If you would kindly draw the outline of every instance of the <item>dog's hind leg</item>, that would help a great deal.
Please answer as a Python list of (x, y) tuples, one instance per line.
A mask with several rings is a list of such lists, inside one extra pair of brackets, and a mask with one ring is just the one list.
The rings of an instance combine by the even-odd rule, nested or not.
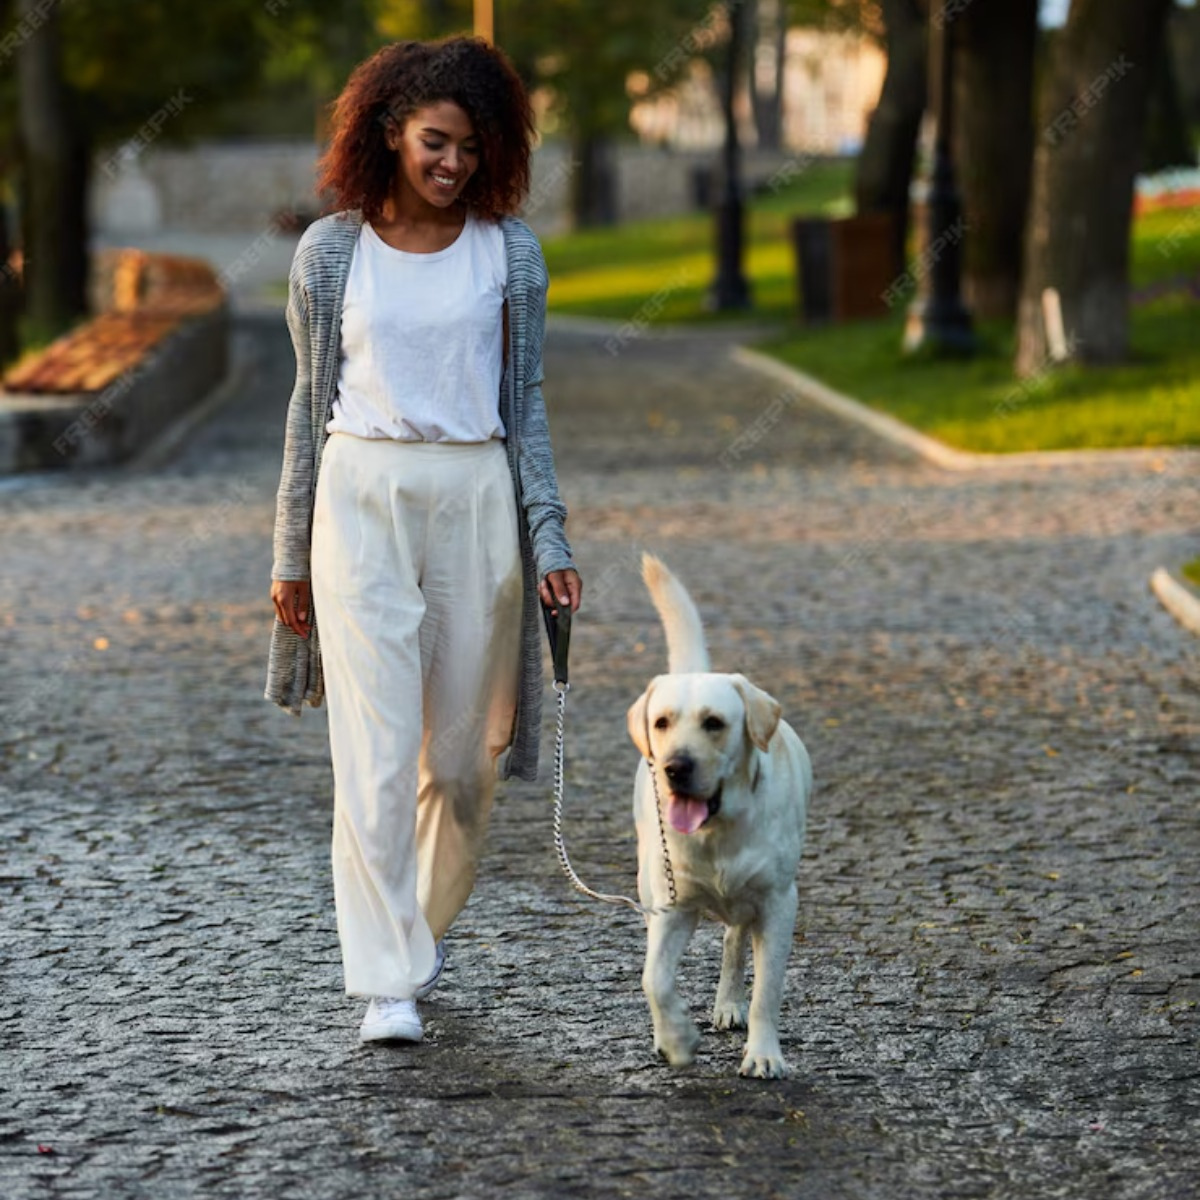
[(739, 1071), (743, 1076), (763, 1078), (784, 1078), (789, 1072), (779, 1044), (778, 1026), (787, 961), (790, 952), (798, 906), (797, 890), (794, 882), (785, 892), (776, 893), (762, 917), (762, 923), (753, 933), (754, 981), (749, 1016), (749, 1031), (744, 1055)]
[(647, 951), (642, 983), (652, 1015), (655, 1048), (673, 1066), (687, 1065), (692, 1061), (701, 1036), (678, 991), (677, 980), (678, 966), (698, 922), (698, 913), (688, 910), (670, 909), (654, 913), (649, 920)]
[(747, 1022), (748, 1008), (745, 974), (746, 951), (749, 940), (749, 929), (746, 925), (726, 926), (723, 941), (723, 951), (721, 973), (712, 1014), (713, 1027), (720, 1030), (744, 1028)]

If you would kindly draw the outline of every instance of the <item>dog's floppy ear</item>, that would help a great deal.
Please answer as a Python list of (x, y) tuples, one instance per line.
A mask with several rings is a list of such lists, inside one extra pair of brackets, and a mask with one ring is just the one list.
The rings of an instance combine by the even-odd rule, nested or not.
[(648, 704), (656, 682), (652, 680), (643, 693), (627, 711), (627, 726), (630, 737), (644, 758), (651, 759), (650, 734), (648, 720)]
[(752, 743), (760, 750), (766, 749), (778, 725), (782, 710), (781, 705), (770, 695), (750, 682), (743, 675), (733, 675), (732, 680), (745, 705), (747, 733)]

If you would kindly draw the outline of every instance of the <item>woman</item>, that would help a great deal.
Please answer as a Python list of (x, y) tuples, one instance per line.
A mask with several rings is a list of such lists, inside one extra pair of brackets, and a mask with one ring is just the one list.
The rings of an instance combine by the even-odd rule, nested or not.
[(276, 610), (266, 696), (295, 714), (327, 693), (334, 782), (333, 877), (347, 994), (371, 998), (359, 1034), (363, 1041), (422, 1038), (416, 1000), (431, 992), (444, 964), (443, 936), (471, 894), (496, 776), (536, 779), (542, 681), (539, 603), (578, 610), (582, 586), (570, 556), (540, 387), (547, 276), (537, 238), (514, 214), (527, 190), (533, 122), (527, 95), (505, 56), (479, 39), (456, 37), (433, 43), (405, 42), (386, 47), (356, 69), (334, 107), (332, 141), (322, 163), (319, 191), (333, 194), (338, 211), (313, 223), (296, 247), (286, 312), (297, 362), (277, 505), (271, 596)]

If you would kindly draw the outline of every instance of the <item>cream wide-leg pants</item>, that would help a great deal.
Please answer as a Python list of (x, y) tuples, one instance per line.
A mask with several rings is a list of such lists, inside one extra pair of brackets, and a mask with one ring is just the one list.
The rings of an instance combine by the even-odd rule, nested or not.
[(511, 740), (517, 698), (523, 585), (515, 495), (503, 442), (433, 443), (365, 439), (341, 432), (328, 436), (319, 475), (312, 528), (311, 585), (320, 633), (334, 779), (333, 880), (347, 994), (409, 998), (433, 970), (435, 941), (447, 930), (470, 896), (492, 802), (496, 760)]

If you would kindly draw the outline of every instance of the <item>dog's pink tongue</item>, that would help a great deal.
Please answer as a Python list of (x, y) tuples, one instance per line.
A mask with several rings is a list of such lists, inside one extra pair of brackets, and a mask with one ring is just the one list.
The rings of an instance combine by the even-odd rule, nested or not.
[(667, 817), (673, 829), (685, 834), (692, 834), (701, 827), (709, 815), (708, 804), (706, 800), (680, 796), (673, 794), (668, 798)]

